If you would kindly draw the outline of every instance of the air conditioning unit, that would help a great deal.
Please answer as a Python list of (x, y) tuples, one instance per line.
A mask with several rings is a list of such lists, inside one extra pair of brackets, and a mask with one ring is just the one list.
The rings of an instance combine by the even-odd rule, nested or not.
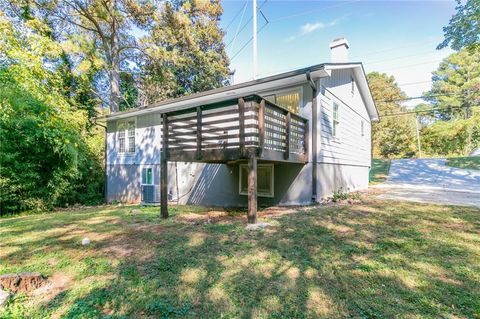
[(142, 203), (147, 204), (153, 204), (160, 203), (160, 186), (158, 185), (142, 185), (141, 200)]

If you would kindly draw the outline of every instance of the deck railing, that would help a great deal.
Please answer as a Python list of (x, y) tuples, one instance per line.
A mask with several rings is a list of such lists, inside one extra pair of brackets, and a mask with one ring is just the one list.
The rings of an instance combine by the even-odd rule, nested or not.
[(168, 160), (187, 161), (224, 161), (244, 158), (248, 152), (254, 151), (259, 158), (269, 160), (307, 162), (308, 120), (293, 113), (258, 96), (251, 96), (209, 105), (203, 106), (164, 115), (164, 135), (166, 132), (167, 152)]

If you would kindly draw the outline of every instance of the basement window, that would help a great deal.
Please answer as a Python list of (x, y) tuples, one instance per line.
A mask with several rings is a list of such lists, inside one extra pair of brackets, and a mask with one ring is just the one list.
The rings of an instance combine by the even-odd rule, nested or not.
[[(262, 197), (274, 197), (274, 164), (257, 164), (257, 196)], [(242, 163), (239, 167), (239, 193), (242, 195), (248, 195), (248, 165)]]

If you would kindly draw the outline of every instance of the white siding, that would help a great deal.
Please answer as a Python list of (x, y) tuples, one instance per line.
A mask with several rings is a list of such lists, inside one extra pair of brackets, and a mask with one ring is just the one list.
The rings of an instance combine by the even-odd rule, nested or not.
[[(363, 101), (354, 81), (354, 89), (352, 95), (352, 85), (351, 80), (354, 74), (349, 70), (334, 70), (331, 77), (321, 80), (320, 84), (319, 103), (320, 101), (319, 121), (318, 162), (322, 163), (361, 166), (370, 166), (371, 154), (371, 127), (370, 120)], [(338, 103), (339, 109), (339, 123), (337, 126), (337, 134), (333, 137), (333, 103)], [(362, 137), (361, 124), (363, 120), (364, 126), (364, 133)]]
[[(135, 141), (136, 147), (135, 154), (128, 155), (120, 154), (118, 153), (116, 121), (112, 121), (108, 122), (107, 137), (107, 165), (120, 164), (160, 164), (161, 136), (161, 115), (153, 113), (136, 117)], [(124, 119), (129, 120), (130, 118)]]

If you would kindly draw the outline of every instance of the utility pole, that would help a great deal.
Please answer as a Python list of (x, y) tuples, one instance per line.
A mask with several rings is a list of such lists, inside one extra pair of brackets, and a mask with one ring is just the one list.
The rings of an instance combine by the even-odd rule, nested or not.
[(253, 79), (255, 80), (257, 77), (257, 1), (253, 0)]
[(417, 146), (419, 154), (418, 158), (420, 158), (422, 157), (421, 148), (420, 138), (419, 127), (418, 115), (416, 113), (415, 118), (416, 128)]

